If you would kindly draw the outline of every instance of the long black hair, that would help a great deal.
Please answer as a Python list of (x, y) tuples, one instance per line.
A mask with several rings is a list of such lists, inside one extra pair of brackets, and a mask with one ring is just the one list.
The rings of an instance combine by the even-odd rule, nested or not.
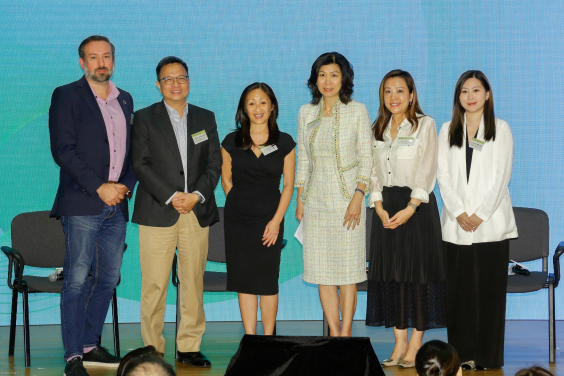
[(263, 145), (255, 145), (250, 134), (250, 119), (246, 112), (246, 100), (249, 93), (256, 89), (260, 89), (267, 94), (273, 107), (273, 109), (269, 116), (268, 123), (269, 136), (264, 146), (271, 145), (276, 143), (279, 139), (280, 133), (276, 120), (279, 112), (277, 99), (271, 87), (265, 83), (255, 82), (245, 88), (241, 95), (235, 117), (235, 120), (237, 133), (235, 137), (235, 145), (239, 148), (251, 148), (254, 146), (263, 146)]
[(460, 101), (460, 95), (462, 91), (464, 83), (471, 78), (475, 78), (479, 80), (488, 94), (489, 91), (489, 97), (484, 104), (483, 113), (485, 129), (484, 132), (485, 141), (495, 140), (496, 132), (493, 95), (490, 84), (484, 73), (478, 70), (470, 70), (463, 73), (458, 80), (455, 87), (452, 119), (449, 131), (449, 143), (451, 147), (455, 146), (459, 148), (463, 147), (464, 133), (464, 118), (465, 110)]

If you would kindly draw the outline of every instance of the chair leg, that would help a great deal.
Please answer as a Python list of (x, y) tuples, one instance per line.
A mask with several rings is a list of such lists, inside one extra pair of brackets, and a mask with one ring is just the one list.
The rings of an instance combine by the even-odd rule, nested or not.
[(324, 313), (323, 314), (323, 336), (330, 336), (330, 331), (327, 319)]
[(112, 322), (113, 326), (114, 344), (114, 350), (115, 356), (120, 357), (120, 348), (119, 325), (118, 311), (117, 298), (117, 293), (115, 288), (114, 293), (112, 297)]
[(554, 291), (554, 281), (551, 277), (549, 280), (549, 362), (554, 364), (555, 360), (556, 345), (555, 316)]
[(11, 312), (10, 335), (9, 340), (9, 356), (14, 356), (15, 339), (16, 331), (17, 318), (18, 300), (18, 291), (15, 289), (13, 289), (12, 301)]
[(25, 362), (25, 367), (30, 367), (30, 346), (29, 323), (29, 314), (28, 295), (27, 286), (24, 285), (22, 294), (23, 300), (23, 312), (24, 340)]
[(175, 359), (179, 358), (178, 357), (177, 339), (179, 324), (180, 324), (179, 320), (180, 314), (179, 316), (180, 302), (180, 283), (178, 283), (177, 289), (176, 294), (177, 292), (176, 301), (176, 320), (175, 341)]

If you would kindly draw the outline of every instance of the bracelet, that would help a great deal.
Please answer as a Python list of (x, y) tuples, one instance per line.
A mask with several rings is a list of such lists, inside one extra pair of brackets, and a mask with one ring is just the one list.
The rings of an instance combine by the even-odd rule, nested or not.
[(356, 188), (355, 190), (355, 194), (356, 192), (360, 192), (362, 195), (363, 196), (365, 195), (365, 191), (358, 188)]
[(407, 206), (412, 208), (416, 214), (419, 210), (419, 206), (414, 204), (410, 202), (408, 202)]

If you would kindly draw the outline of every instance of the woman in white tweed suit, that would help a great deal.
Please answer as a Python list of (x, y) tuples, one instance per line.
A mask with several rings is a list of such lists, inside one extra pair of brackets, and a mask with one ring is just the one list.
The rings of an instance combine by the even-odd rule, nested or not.
[[(303, 258), (304, 262), (303, 281), (318, 284), (320, 299), (332, 336), (351, 336), (351, 328), (357, 300), (356, 284), (366, 280), (366, 214), (365, 193), (372, 167), (371, 142), (371, 123), (365, 105), (352, 100), (354, 72), (350, 63), (339, 52), (324, 53), (314, 62), (308, 84), (314, 99), (300, 109), (298, 120), (298, 164), (296, 182), (298, 193), (296, 216), (304, 224)], [(342, 317), (342, 326), (340, 320), (340, 312)]]

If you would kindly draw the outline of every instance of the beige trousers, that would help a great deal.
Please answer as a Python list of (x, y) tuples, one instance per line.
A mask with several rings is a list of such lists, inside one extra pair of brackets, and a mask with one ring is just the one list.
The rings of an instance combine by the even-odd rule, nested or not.
[(165, 340), (163, 334), (167, 289), (169, 282), (175, 250), (178, 249), (178, 270), (180, 302), (180, 322), (177, 337), (178, 352), (192, 352), (199, 351), (202, 336), (205, 330), (205, 316), (203, 304), (203, 276), (207, 260), (209, 227), (201, 228), (195, 215), (192, 211), (188, 214), (181, 214), (176, 224), (170, 227), (156, 227), (139, 225), (140, 262), (142, 275), (141, 298), (141, 333), (145, 346), (152, 345), (160, 352), (164, 353), (165, 347)]

